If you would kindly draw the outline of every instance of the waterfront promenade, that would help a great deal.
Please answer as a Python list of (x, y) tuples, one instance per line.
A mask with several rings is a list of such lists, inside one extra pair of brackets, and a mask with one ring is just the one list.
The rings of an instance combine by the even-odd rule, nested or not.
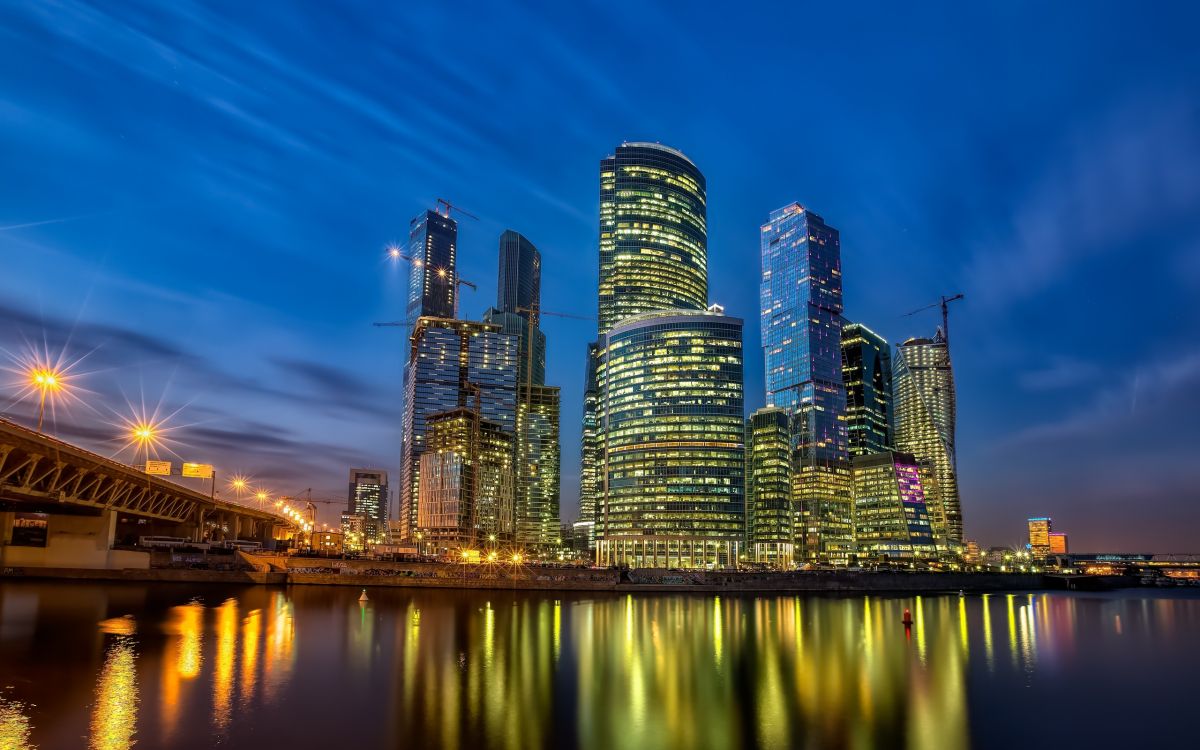
[(116, 570), (92, 570), (49, 568), (3, 568), (0, 575), (9, 578), (60, 578), (72, 580), (209, 583), (240, 583), (279, 586), (290, 585), (563, 591), (749, 593), (827, 592), (832, 593), (889, 593), (1024, 591), (1046, 588), (1046, 581), (1041, 574), (960, 573), (828, 570), (779, 572), (763, 571), (638, 569), (628, 570), (500, 564), (473, 564), (407, 563), (239, 553), (243, 570), (224, 570), (161, 568)]

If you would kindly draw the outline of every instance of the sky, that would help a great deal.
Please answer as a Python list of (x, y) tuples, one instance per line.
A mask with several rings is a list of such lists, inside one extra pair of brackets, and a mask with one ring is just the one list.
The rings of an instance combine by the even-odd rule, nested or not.
[[(655, 140), (683, 150), (708, 178), (710, 298), (746, 321), (746, 409), (764, 402), (757, 314), (758, 229), (772, 209), (797, 200), (841, 231), (846, 314), (895, 342), (934, 331), (937, 313), (904, 313), (961, 291), (951, 313), (958, 400), (958, 457), (966, 535), (988, 545), (1022, 543), (1026, 516), (1050, 515), (1076, 551), (1200, 552), (1200, 114), (1200, 7), (1190, 3), (1034, 3), (740, 3), (736, 10), (702, 3), (293, 3), (12, 1), (0, 5), (0, 352), (6, 370), (0, 413), (28, 421), (35, 406), (21, 392), (18, 362), (33, 348), (74, 363), (75, 402), (56, 405), (47, 422), (55, 433), (131, 462), (120, 424), (142, 410), (171, 418), (167, 458), (213, 463), (222, 477), (242, 472), (273, 493), (344, 501), (350, 466), (379, 465), (396, 474), (399, 452), (403, 331), (370, 324), (403, 318), (403, 269), (385, 260), (385, 245), (406, 238), (410, 219), (443, 196), (479, 218), (460, 218), (459, 273), (479, 287), (463, 293), (460, 314), (476, 319), (495, 299), (498, 235), (508, 227), (526, 234), (543, 252), (543, 308), (580, 315), (596, 314), (598, 161), (624, 140)], [(595, 330), (587, 321), (547, 317), (548, 383), (562, 386), (562, 508), (568, 520), (577, 515), (579, 431), (586, 342)], [(322, 505), (322, 520), (333, 521), (341, 507)]]

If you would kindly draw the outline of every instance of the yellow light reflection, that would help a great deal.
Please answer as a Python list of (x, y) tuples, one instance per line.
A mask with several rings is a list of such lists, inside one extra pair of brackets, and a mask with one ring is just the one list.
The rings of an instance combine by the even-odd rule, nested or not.
[(240, 698), (242, 705), (247, 705), (252, 700), (257, 680), (257, 667), (262, 618), (260, 609), (254, 609), (249, 612), (243, 623), (243, 629)]
[(983, 594), (982, 598), (983, 612), (983, 625), (985, 657), (986, 662), (989, 672), (994, 671), (994, 650), (989, 607), (991, 594)]
[(234, 663), (236, 656), (238, 617), (237, 601), (229, 598), (216, 610), (217, 618), (216, 626), (217, 642), (213, 683), (213, 722), (218, 731), (224, 730), (229, 725), (233, 688)]
[(96, 691), (96, 701), (91, 720), (90, 747), (94, 750), (126, 750), (134, 744), (133, 738), (136, 728), (138, 693), (133, 645), (132, 639), (119, 635), (108, 649)]
[(720, 668), (722, 659), (723, 635), (723, 624), (722, 619), (721, 598), (718, 596), (714, 598), (714, 624), (713, 628), (714, 636), (714, 651), (717, 667)]
[(27, 717), (24, 704), (14, 700), (9, 700), (0, 695), (0, 748), (11, 748), (15, 750), (32, 750), (35, 746), (31, 744), (30, 739), (32, 728), (29, 718)]

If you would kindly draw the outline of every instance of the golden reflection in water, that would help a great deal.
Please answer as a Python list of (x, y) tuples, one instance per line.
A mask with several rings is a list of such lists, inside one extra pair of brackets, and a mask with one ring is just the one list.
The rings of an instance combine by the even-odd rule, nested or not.
[(914, 607), (916, 638), (918, 654), (922, 663), (926, 663), (926, 647), (923, 609), (921, 596), (916, 596)]
[(257, 669), (260, 641), (262, 615), (260, 609), (252, 609), (242, 623), (243, 631), (241, 673), (240, 701), (243, 706), (248, 706), (253, 698), (257, 680)]
[(7, 750), (35, 750), (36, 746), (30, 742), (32, 728), (30, 720), (26, 715), (25, 705), (19, 701), (8, 699), (0, 694), (0, 748)]
[(721, 600), (719, 596), (715, 596), (714, 601), (713, 630), (714, 634), (713, 638), (715, 658), (718, 668), (721, 666), (723, 626), (722, 619)]
[(1015, 612), (1015, 595), (1011, 594), (1006, 594), (1007, 612), (1007, 621), (1010, 653), (1013, 669), (1018, 669), (1018, 641)]
[(164, 743), (168, 742), (174, 733), (178, 720), (181, 697), (181, 681), (194, 679), (200, 672), (202, 657), (201, 650), (202, 628), (204, 608), (197, 602), (188, 605), (172, 607), (169, 613), (167, 632), (174, 647), (173, 653), (169, 652), (162, 658), (163, 670), (161, 685), (160, 712)]
[(229, 725), (233, 691), (233, 682), (236, 654), (238, 622), (239, 624), (237, 600), (230, 598), (216, 609), (216, 651), (213, 681), (213, 722), (218, 731), (224, 731)]
[(133, 745), (133, 737), (136, 727), (138, 700), (135, 657), (132, 638), (118, 635), (112, 642), (107, 651), (96, 690), (96, 700), (92, 715), (90, 747), (96, 750), (125, 750)]
[(969, 653), (969, 647), (968, 628), (966, 606), (965, 598), (960, 596), (958, 603), (958, 614), (961, 644), (964, 657)]
[(994, 651), (989, 606), (991, 594), (982, 594), (982, 611), (985, 659), (989, 673), (994, 673)]
[(269, 703), (273, 701), (278, 691), (290, 676), (295, 659), (294, 646), (294, 606), (290, 599), (282, 592), (272, 592), (268, 612), (266, 636), (266, 649), (264, 663), (263, 691), (265, 701)]

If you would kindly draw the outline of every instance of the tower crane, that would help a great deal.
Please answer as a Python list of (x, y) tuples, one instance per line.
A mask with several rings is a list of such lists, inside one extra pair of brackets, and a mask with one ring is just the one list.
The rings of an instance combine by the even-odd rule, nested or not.
[(958, 301), (965, 299), (964, 294), (960, 293), (951, 296), (941, 295), (940, 301), (927, 305), (904, 314), (905, 318), (932, 308), (940, 307), (943, 321), (942, 331), (948, 351), (949, 345), (948, 306), (950, 302)]
[(436, 200), (437, 205), (446, 207), (444, 215), (439, 207), (436, 211), (447, 218), (451, 218), (451, 211), (455, 210), (464, 215), (477, 221), (480, 219), (473, 214), (458, 206), (451, 203), (447, 200), (439, 197)]

